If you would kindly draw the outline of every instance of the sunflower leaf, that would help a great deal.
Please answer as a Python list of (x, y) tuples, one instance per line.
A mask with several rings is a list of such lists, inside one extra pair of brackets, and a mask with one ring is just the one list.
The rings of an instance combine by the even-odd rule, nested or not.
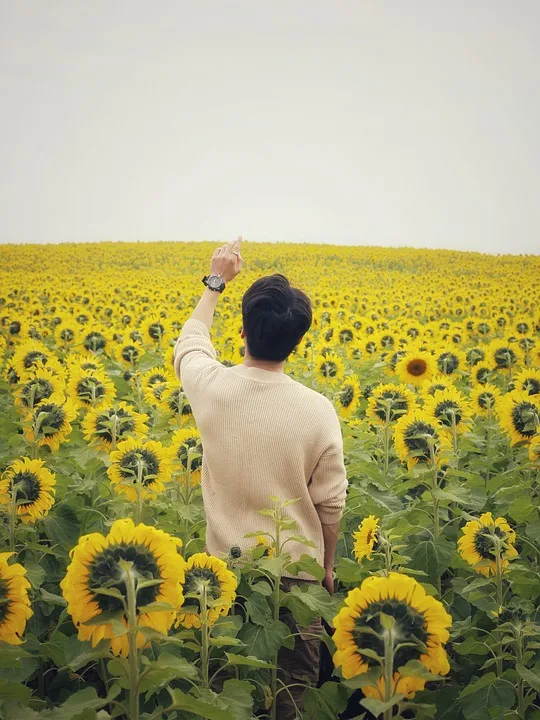
[(342, 684), (353, 690), (369, 686), (377, 686), (379, 679), (383, 676), (383, 671), (382, 667), (373, 667), (366, 672), (358, 675), (348, 680), (344, 680)]
[(418, 660), (411, 660), (404, 665), (398, 668), (398, 670), (402, 676), (408, 676), (420, 678), (428, 681), (437, 680), (441, 680), (441, 677), (428, 671), (424, 665)]
[(174, 610), (173, 606), (166, 602), (160, 602), (156, 601), (140, 607), (138, 610), (139, 613), (148, 613), (164, 611), (169, 611)]
[(387, 701), (383, 701), (373, 698), (365, 698), (359, 702), (360, 704), (377, 717), (383, 714), (387, 710), (391, 708), (403, 699), (404, 695), (400, 693), (394, 695)]
[(149, 579), (137, 580), (137, 590), (141, 590), (141, 589), (158, 585), (159, 585), (164, 581), (161, 579), (152, 579), (154, 578)]
[(230, 653), (226, 652), (225, 654), (227, 658), (228, 664), (235, 665), (239, 665), (252, 667), (259, 668), (271, 668), (275, 667), (272, 663), (262, 660), (253, 656), (244, 656)]
[(114, 588), (108, 588), (101, 587), (97, 588), (92, 588), (93, 592), (97, 594), (109, 596), (124, 601), (124, 597), (118, 589)]
[(123, 616), (123, 611), (116, 611), (114, 612), (102, 612), (87, 621), (81, 624), (87, 626), (91, 626), (107, 624), (113, 621), (119, 621)]

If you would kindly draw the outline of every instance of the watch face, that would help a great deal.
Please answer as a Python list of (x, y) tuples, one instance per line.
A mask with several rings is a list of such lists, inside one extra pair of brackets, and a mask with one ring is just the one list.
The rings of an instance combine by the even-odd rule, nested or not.
[(222, 284), (222, 280), (219, 276), (213, 275), (215, 276), (210, 276), (208, 280), (208, 284), (211, 288), (216, 289), (220, 288)]

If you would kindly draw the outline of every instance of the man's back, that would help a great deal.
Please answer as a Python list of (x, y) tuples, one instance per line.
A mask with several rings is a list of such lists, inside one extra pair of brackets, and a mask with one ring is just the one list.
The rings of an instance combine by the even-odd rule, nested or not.
[(323, 565), (324, 546), (321, 523), (332, 524), (340, 520), (347, 483), (345, 473), (340, 425), (333, 406), (325, 397), (295, 381), (286, 374), (243, 365), (227, 368), (217, 361), (207, 328), (201, 321), (191, 319), (186, 322), (175, 348), (175, 370), (182, 383), (201, 433), (203, 448), (202, 485), (207, 524), (207, 548), (212, 554), (224, 555), (235, 545), (244, 550), (254, 545), (254, 539), (245, 539), (244, 535), (260, 530), (269, 532), (273, 529), (271, 520), (257, 511), (271, 506), (270, 495), (284, 500), (297, 498), (298, 502), (287, 507), (287, 513), (298, 522), (294, 534), (303, 535), (315, 544), (313, 549), (292, 541), (284, 547), (295, 559), (303, 553), (311, 554)]

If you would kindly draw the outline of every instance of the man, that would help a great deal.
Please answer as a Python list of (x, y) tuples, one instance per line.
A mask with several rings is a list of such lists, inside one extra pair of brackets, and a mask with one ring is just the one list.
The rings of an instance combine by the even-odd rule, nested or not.
[[(314, 544), (314, 549), (293, 540), (285, 546), (295, 560), (303, 553), (312, 554), (325, 569), (324, 587), (332, 594), (334, 557), (347, 484), (339, 419), (330, 401), (322, 395), (294, 380), (283, 372), (285, 361), (310, 327), (312, 319), (310, 299), (300, 290), (292, 287), (284, 276), (278, 274), (258, 279), (245, 293), (242, 302), (242, 336), (245, 346), (244, 364), (228, 368), (218, 362), (209, 334), (221, 292), (241, 271), (240, 238), (235, 242), (221, 247), (213, 253), (209, 275), (203, 278), (206, 288), (192, 315), (185, 323), (175, 347), (174, 366), (188, 399), (201, 434), (203, 448), (202, 473), (202, 491), (207, 522), (206, 545), (209, 553), (224, 557), (234, 545), (244, 551), (253, 546), (253, 541), (243, 537), (249, 533), (272, 530), (272, 520), (257, 511), (272, 506), (269, 496), (277, 496), (282, 500), (298, 498), (297, 502), (287, 507), (287, 514), (296, 521), (295, 535), (303, 535)], [(297, 637), (294, 652), (282, 651), (280, 658), (280, 678), (287, 684), (308, 680), (315, 685), (318, 678), (320, 642), (308, 633), (321, 627), (320, 621)], [(295, 717), (294, 706), (285, 690), (278, 695), (278, 717), (283, 720)], [(285, 578), (284, 585), (313, 581), (312, 576), (301, 574), (297, 580)], [(291, 693), (298, 705), (302, 694), (294, 687)]]

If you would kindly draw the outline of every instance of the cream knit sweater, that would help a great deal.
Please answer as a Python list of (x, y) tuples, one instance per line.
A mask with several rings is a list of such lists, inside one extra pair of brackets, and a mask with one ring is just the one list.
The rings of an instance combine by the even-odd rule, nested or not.
[(314, 543), (314, 549), (293, 541), (284, 546), (296, 560), (302, 553), (312, 555), (322, 566), (324, 551), (321, 523), (330, 524), (340, 521), (347, 487), (340, 422), (329, 399), (284, 374), (240, 365), (228, 368), (218, 362), (206, 324), (190, 318), (183, 327), (174, 349), (174, 367), (191, 407), (200, 432), (203, 448), (202, 473), (202, 492), (207, 523), (206, 546), (209, 552), (219, 557), (227, 555), (231, 547), (238, 546), (243, 552), (255, 544), (254, 538), (245, 539), (246, 534), (258, 531), (272, 531), (272, 520), (257, 511), (273, 506), (269, 496), (277, 496), (283, 500), (298, 498), (297, 502), (286, 507), (286, 513), (296, 521), (297, 527), (289, 534), (303, 535)]

